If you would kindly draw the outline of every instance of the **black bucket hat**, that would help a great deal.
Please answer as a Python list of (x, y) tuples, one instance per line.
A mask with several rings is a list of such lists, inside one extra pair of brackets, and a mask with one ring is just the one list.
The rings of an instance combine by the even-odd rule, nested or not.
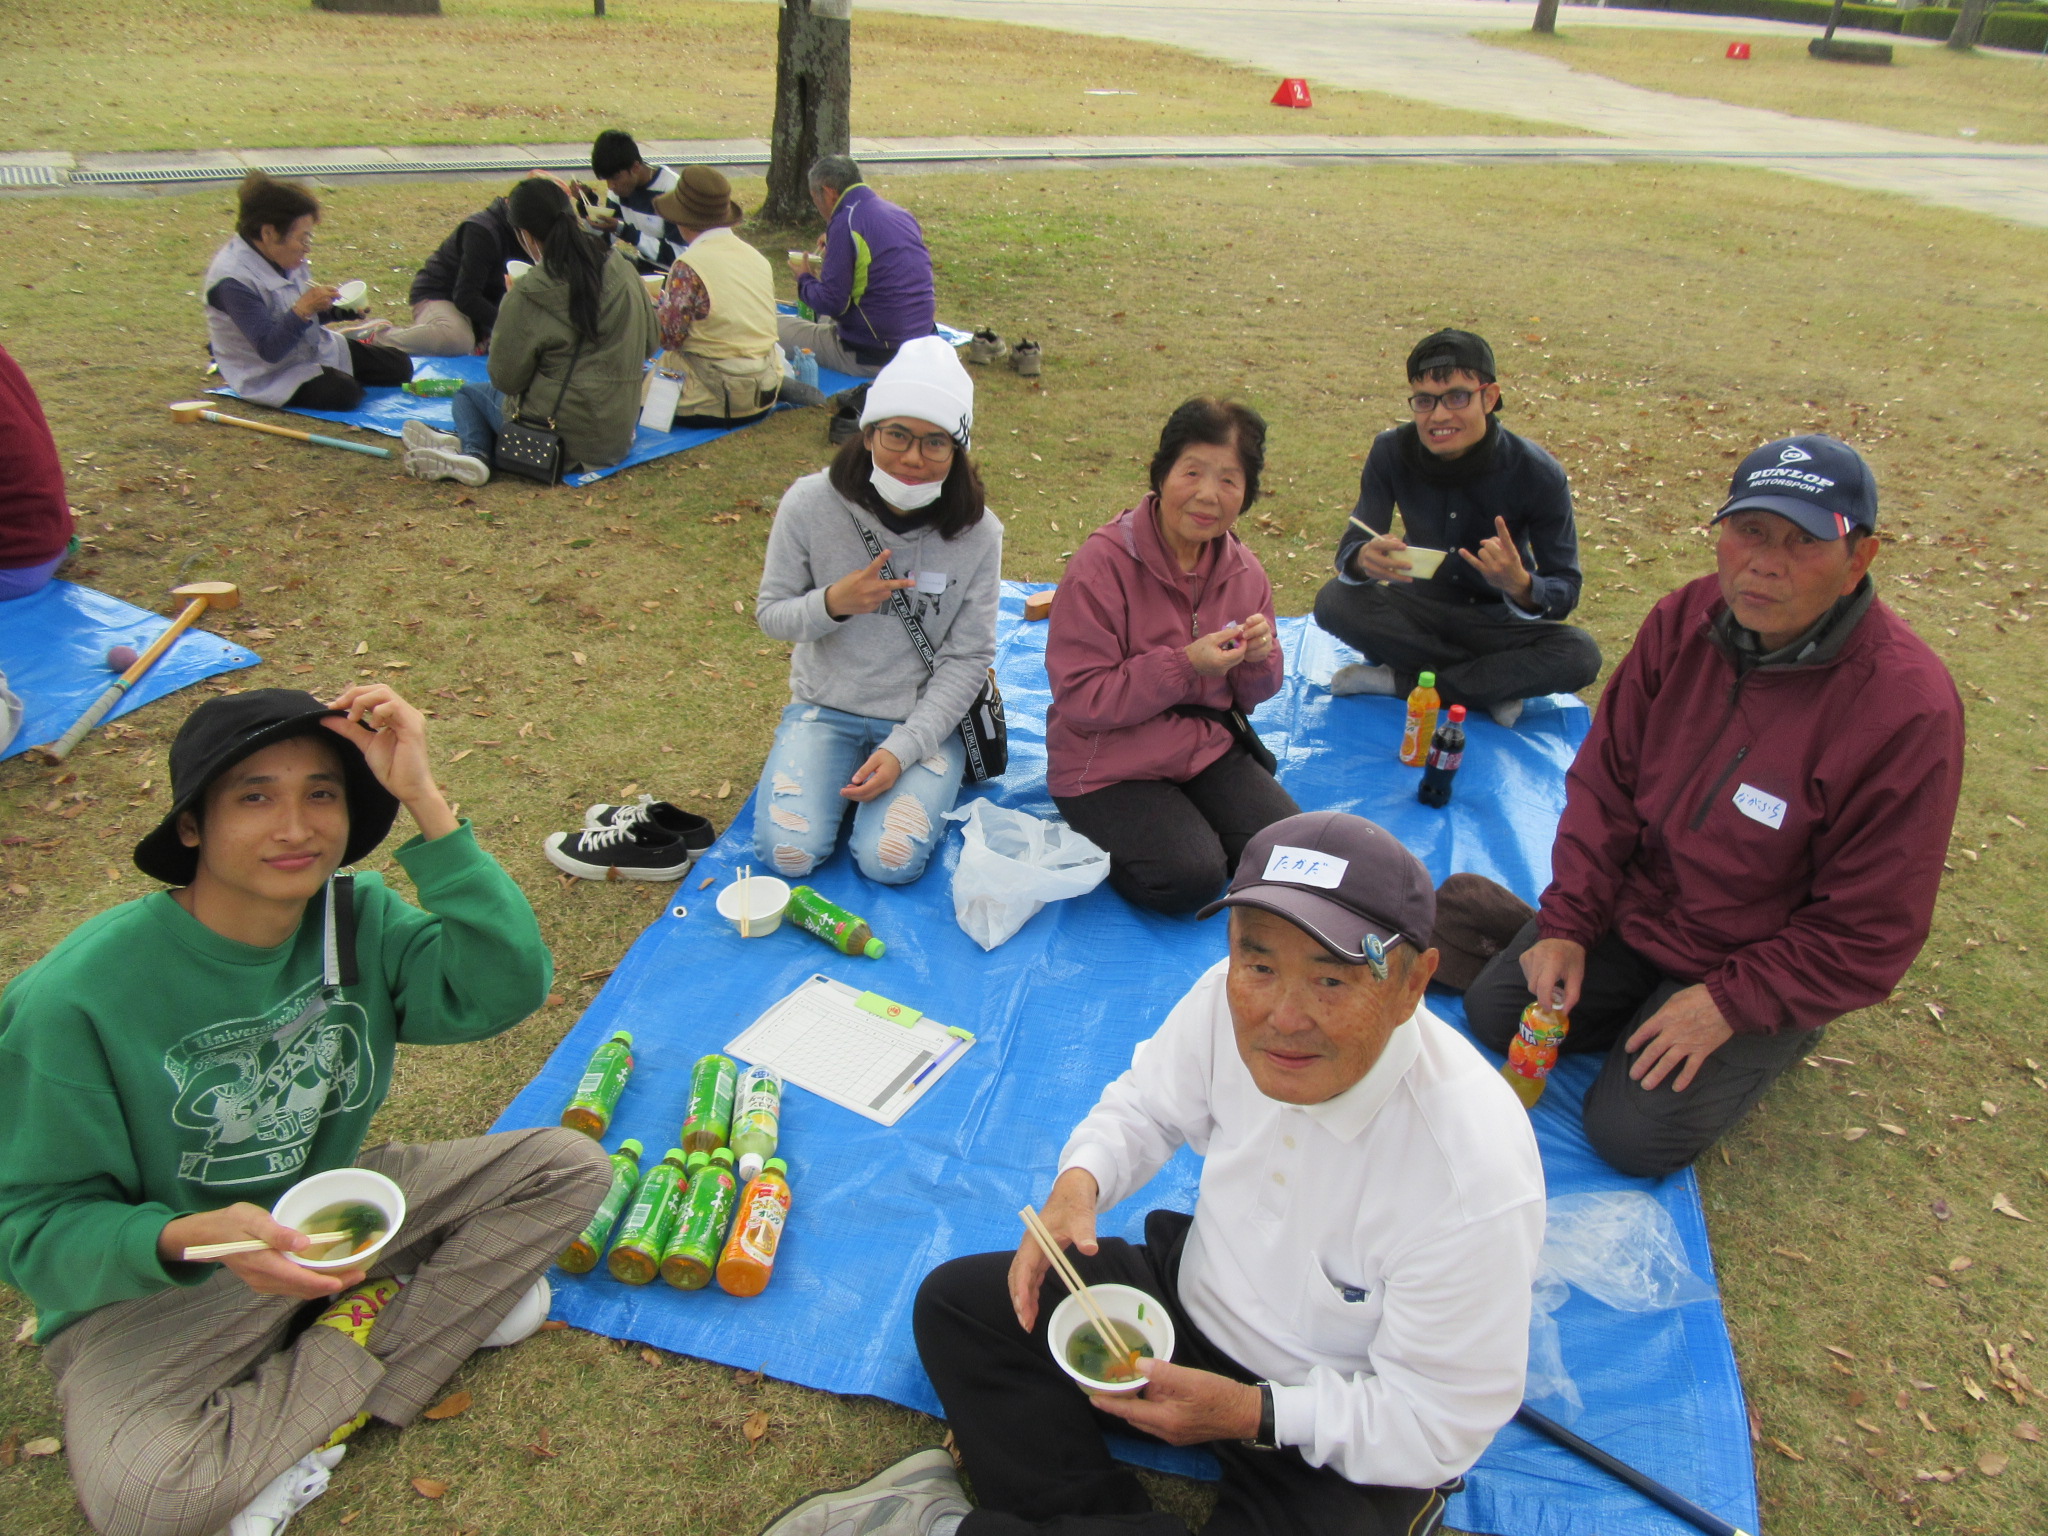
[(179, 840), (177, 818), (200, 802), (210, 784), (228, 768), (272, 744), (301, 736), (317, 736), (334, 744), (343, 768), (350, 825), (342, 865), (357, 863), (388, 835), (400, 803), (379, 783), (356, 744), (318, 724), (324, 718), (345, 716), (304, 690), (262, 689), (207, 700), (186, 718), (169, 753), (172, 805), (158, 825), (134, 847), (134, 863), (144, 874), (171, 886), (189, 885), (197, 872), (198, 851)]

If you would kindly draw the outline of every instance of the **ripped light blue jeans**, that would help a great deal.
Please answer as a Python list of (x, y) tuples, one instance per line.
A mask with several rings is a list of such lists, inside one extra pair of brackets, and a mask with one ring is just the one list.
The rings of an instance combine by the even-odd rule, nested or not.
[(847, 811), (854, 813), (849, 845), (859, 870), (881, 884), (907, 884), (919, 878), (945, 831), (944, 816), (957, 799), (966, 751), (956, 732), (935, 752), (920, 762), (905, 764), (895, 785), (870, 802), (855, 802), (839, 792), (898, 724), (799, 702), (785, 707), (757, 792), (755, 807), (755, 854), (767, 871), (792, 881), (801, 879), (832, 855)]

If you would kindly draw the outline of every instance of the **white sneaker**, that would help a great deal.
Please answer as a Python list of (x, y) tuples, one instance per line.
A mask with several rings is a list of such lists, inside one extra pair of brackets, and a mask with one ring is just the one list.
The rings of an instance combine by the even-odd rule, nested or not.
[(856, 1488), (818, 1493), (792, 1506), (761, 1530), (760, 1536), (928, 1536), (934, 1523), (946, 1516), (964, 1516), (970, 1511), (949, 1453), (941, 1449), (929, 1449), (911, 1455)]
[(1504, 728), (1513, 728), (1523, 713), (1525, 701), (1518, 699), (1503, 702), (1490, 708), (1489, 713), (1493, 721)]
[(474, 488), (488, 484), (491, 469), (480, 459), (462, 453), (436, 448), (407, 450), (404, 459), (404, 470), (413, 477), (425, 480), (454, 480)]
[(265, 1487), (249, 1505), (231, 1521), (222, 1536), (276, 1536), (300, 1510), (327, 1490), (332, 1470), (346, 1454), (347, 1445), (338, 1445), (308, 1454)]
[(1393, 671), (1389, 666), (1362, 663), (1348, 665), (1337, 670), (1332, 676), (1329, 686), (1331, 694), (1342, 696), (1360, 695), (1393, 696), (1395, 692), (1395, 680)]
[(407, 451), (428, 450), (440, 450), (455, 453), (461, 453), (461, 440), (457, 435), (436, 429), (423, 420), (409, 419), (403, 423), (401, 437)]
[(534, 1334), (547, 1319), (552, 1300), (551, 1286), (544, 1275), (511, 1309), (491, 1334), (481, 1341), (479, 1348), (502, 1348), (517, 1344)]

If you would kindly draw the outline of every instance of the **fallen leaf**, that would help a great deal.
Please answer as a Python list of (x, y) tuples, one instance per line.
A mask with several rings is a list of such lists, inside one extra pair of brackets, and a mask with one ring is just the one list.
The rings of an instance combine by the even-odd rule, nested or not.
[(569, 1325), (565, 1321), (557, 1319), (549, 1319), (540, 1325), (541, 1331), (560, 1331), (568, 1329)]
[(708, 888), (715, 883), (715, 876), (706, 876), (700, 883), (698, 888), (701, 890)]
[(1786, 1257), (1804, 1263), (1810, 1264), (1814, 1261), (1807, 1255), (1800, 1251), (1774, 1245), (1769, 1251), (1775, 1255)]
[(578, 976), (579, 981), (587, 982), (602, 980), (610, 976), (615, 968), (609, 966), (582, 973)]
[(649, 1347), (642, 1347), (639, 1352), (640, 1358), (650, 1365), (660, 1366), (663, 1362), (660, 1355), (653, 1349)]
[(722, 800), (730, 796), (732, 787), (731, 781), (727, 780), (721, 782), (714, 798)]
[(31, 1439), (25, 1442), (21, 1448), (23, 1455), (30, 1458), (53, 1456), (62, 1451), (62, 1441), (56, 1437), (45, 1436)]
[(1803, 1463), (1806, 1459), (1803, 1455), (1781, 1440), (1775, 1437), (1766, 1437), (1766, 1444), (1791, 1461)]
[(352, 654), (357, 655), (363, 655), (368, 653), (369, 649), (367, 640), (358, 643)]
[(1843, 1138), (1847, 1141), (1854, 1142), (1868, 1134), (1867, 1127), (1853, 1126), (1843, 1131)]
[(1925, 1006), (1932, 1019), (1938, 1023), (1945, 1017), (1945, 1009), (1938, 1003), (1929, 1002)]
[(360, 1510), (350, 1510), (341, 1516), (337, 1524), (344, 1526), (353, 1523), (360, 1515)]
[(1906, 1128), (1886, 1122), (1879, 1122), (1878, 1128), (1887, 1133), (1896, 1136), (1904, 1137), (1907, 1133)]
[(741, 1386), (753, 1386), (758, 1385), (764, 1380), (764, 1371), (760, 1369), (751, 1370), (735, 1370), (735, 1383)]
[(545, 999), (544, 1006), (551, 1007), (557, 1007), (562, 1006), (565, 1000), (564, 996), (559, 993), (549, 993)]
[(1947, 1268), (1953, 1273), (1959, 1273), (1973, 1267), (1974, 1260), (1966, 1256), (1960, 1256), (1951, 1260)]
[(544, 1425), (537, 1441), (523, 1447), (537, 1459), (554, 1459), (558, 1454), (551, 1449), (551, 1431)]
[(770, 1425), (770, 1417), (766, 1409), (757, 1409), (748, 1415), (741, 1427), (742, 1432), (748, 1443), (749, 1455), (767, 1433)]
[(1836, 1346), (1823, 1346), (1827, 1352), (1838, 1357), (1843, 1360), (1853, 1362), (1858, 1358), (1852, 1351)]
[(2023, 1421), (2014, 1430), (2015, 1436), (2030, 1443), (2039, 1443), (2042, 1438), (2041, 1431), (2030, 1421)]
[(1939, 1432), (1937, 1428), (1925, 1410), (1914, 1410), (1915, 1417), (1925, 1432), (1932, 1434)]
[(402, 670), (409, 669), (412, 663), (404, 661), (391, 661), (384, 664), (387, 670)]
[(1968, 1374), (1963, 1374), (1960, 1379), (1966, 1394), (1979, 1403), (1988, 1401), (1988, 1397), (1979, 1385)]
[(1928, 1275), (1924, 1277), (1926, 1283), (1933, 1288), (1942, 1289), (1950, 1288), (1950, 1281), (1938, 1275)]
[(441, 1480), (429, 1478), (417, 1477), (410, 1480), (411, 1487), (424, 1498), (436, 1500), (444, 1497), (448, 1490), (448, 1485)]
[(14, 1336), (14, 1344), (18, 1346), (28, 1344), (33, 1342), (37, 1326), (37, 1317), (32, 1314), (19, 1325)]
[(1900, 1389), (1895, 1396), (1895, 1404), (1902, 1412), (1910, 1408), (1911, 1400), (1910, 1393), (1904, 1389)]
[(466, 748), (449, 759), (450, 764), (457, 763), (461, 761), (473, 753), (474, 748)]
[(1991, 1101), (1984, 1100), (1979, 1103), (1987, 1118), (1995, 1118), (1999, 1112), (1999, 1106)]
[(2010, 1462), (2009, 1454), (1999, 1450), (1986, 1450), (1976, 1460), (1977, 1469), (1986, 1477), (1998, 1477), (2006, 1469)]
[(579, 667), (586, 666), (586, 661), (585, 654), (579, 651), (573, 651), (570, 653), (574, 663)]
[(1873, 1435), (1880, 1435), (1884, 1433), (1883, 1429), (1867, 1419), (1858, 1417), (1854, 1421), (1855, 1425)]
[(1991, 1208), (1998, 1213), (2022, 1222), (2031, 1222), (2032, 1218), (2023, 1214), (2012, 1204), (2004, 1193), (1996, 1193), (1992, 1199)]
[(421, 1415), (424, 1419), (437, 1421), (456, 1417), (467, 1411), (473, 1404), (472, 1394), (465, 1390), (458, 1390), (427, 1409)]
[(732, 604), (733, 611), (737, 614), (744, 614), (744, 607), (741, 601), (735, 599)]

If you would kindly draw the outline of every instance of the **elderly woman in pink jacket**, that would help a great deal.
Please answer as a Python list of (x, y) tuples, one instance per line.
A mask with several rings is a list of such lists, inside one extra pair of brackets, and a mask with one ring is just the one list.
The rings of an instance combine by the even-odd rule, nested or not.
[(1069, 563), (1051, 617), (1046, 660), (1053, 700), (1047, 716), (1048, 781), (1053, 800), (1068, 823), (1111, 854), (1110, 884), (1136, 905), (1168, 913), (1190, 912), (1217, 895), (1255, 833), (1300, 809), (1273, 775), (1273, 763), (1249, 725), (1248, 714), (1281, 687), (1283, 659), (1275, 639), (1272, 586), (1257, 558), (1231, 530), (1258, 495), (1266, 425), (1250, 407), (1202, 395), (1179, 406), (1165, 425), (1150, 467), (1151, 495), (1092, 533)]

